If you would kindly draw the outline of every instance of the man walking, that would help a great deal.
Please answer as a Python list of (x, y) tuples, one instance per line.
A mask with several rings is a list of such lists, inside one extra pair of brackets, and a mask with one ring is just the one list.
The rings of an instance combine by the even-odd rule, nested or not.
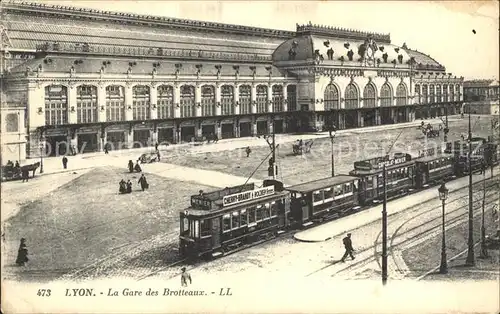
[(138, 182), (141, 186), (142, 191), (143, 191), (149, 187), (149, 185), (144, 174), (142, 174), (141, 177)]
[(192, 284), (192, 280), (190, 274), (187, 272), (185, 267), (182, 267), (181, 282), (181, 286), (186, 287), (188, 286), (188, 281), (189, 279), (189, 284)]
[(345, 262), (345, 258), (349, 255), (353, 261), (355, 258), (352, 253), (353, 253), (354, 250), (352, 246), (351, 235), (349, 232), (346, 237), (343, 238), (343, 242), (345, 249), (345, 253), (341, 259), (341, 262)]
[(64, 169), (67, 169), (67, 166), (68, 160), (66, 156), (64, 156), (62, 160), (63, 165)]

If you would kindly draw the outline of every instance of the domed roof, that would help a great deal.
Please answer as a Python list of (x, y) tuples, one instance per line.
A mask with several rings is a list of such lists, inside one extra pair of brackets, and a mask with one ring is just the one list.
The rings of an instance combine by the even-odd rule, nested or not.
[[(289, 61), (293, 60), (298, 61), (314, 60), (317, 54), (325, 60), (330, 60), (329, 55), (333, 52), (331, 60), (338, 61), (342, 58), (347, 62), (349, 62), (348, 54), (352, 51), (353, 55), (352, 62), (359, 62), (362, 55), (367, 40), (355, 39), (344, 39), (327, 36), (313, 35), (308, 34), (296, 37), (287, 41), (280, 45), (273, 53), (273, 61), (278, 62)], [(403, 48), (387, 43), (378, 43), (374, 41), (375, 45), (372, 45), (375, 51), (373, 58), (383, 60), (385, 54), (387, 57), (387, 64), (395, 60), (399, 63), (406, 63), (410, 60), (410, 56)], [(402, 62), (399, 62), (398, 57), (402, 55)]]

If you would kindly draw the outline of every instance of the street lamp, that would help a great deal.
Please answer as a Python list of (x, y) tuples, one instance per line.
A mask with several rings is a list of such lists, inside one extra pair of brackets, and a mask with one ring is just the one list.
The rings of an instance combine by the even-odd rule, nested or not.
[(485, 179), (487, 166), (485, 162), (483, 165), (483, 189), (482, 210), (482, 216), (481, 231), (481, 235), (480, 258), (484, 259), (489, 257), (488, 251), (486, 247), (486, 239), (485, 218), (485, 202), (486, 192)]
[(43, 166), (43, 151), (45, 146), (44, 143), (43, 139), (40, 143), (40, 174), (43, 174), (44, 173)]
[(445, 275), (448, 271), (447, 262), (446, 252), (445, 235), (445, 202), (448, 197), (448, 193), (449, 191), (446, 187), (444, 183), (443, 183), (438, 190), (439, 193), (439, 197), (442, 202), (442, 241), (441, 256), (440, 273)]
[(336, 135), (336, 128), (333, 124), (332, 127), (329, 131), (329, 135), (331, 140), (331, 167), (332, 177), (336, 176), (335, 175), (334, 166), (334, 139)]

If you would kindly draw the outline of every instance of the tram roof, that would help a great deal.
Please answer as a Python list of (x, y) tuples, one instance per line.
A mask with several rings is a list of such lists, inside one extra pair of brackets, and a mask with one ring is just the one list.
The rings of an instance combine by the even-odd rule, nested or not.
[(325, 178), (309, 182), (303, 183), (286, 188), (287, 190), (296, 192), (305, 193), (317, 190), (335, 185), (357, 180), (358, 178), (353, 176), (345, 175), (335, 175), (337, 176)]
[[(368, 170), (364, 170), (356, 169), (351, 171), (350, 174), (353, 174), (357, 176), (360, 175), (360, 176), (371, 175), (378, 173), (381, 173), (383, 170), (383, 168), (377, 168), (375, 169)], [(411, 165), (415, 163), (415, 160), (411, 160), (403, 163), (393, 165), (389, 166), (386, 167), (386, 171), (389, 171), (395, 169), (400, 168)]]
[(274, 194), (259, 198), (255, 199), (249, 201), (228, 206), (212, 210), (208, 210), (190, 207), (184, 210), (184, 212), (188, 212), (187, 216), (195, 216), (199, 217), (208, 216), (216, 216), (221, 214), (225, 212), (231, 212), (236, 209), (245, 208), (262, 203), (265, 203), (274, 199), (278, 199), (289, 194), (289, 191), (281, 191), (273, 193)]
[(427, 162), (435, 160), (442, 158), (450, 157), (454, 157), (454, 155), (452, 154), (441, 154), (437, 155), (434, 155), (422, 157), (415, 160), (417, 162)]

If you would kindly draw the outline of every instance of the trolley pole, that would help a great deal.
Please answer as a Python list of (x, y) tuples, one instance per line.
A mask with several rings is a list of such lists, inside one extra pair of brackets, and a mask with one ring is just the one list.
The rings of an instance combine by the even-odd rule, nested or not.
[[(273, 167), (272, 170), (273, 178), (275, 181), (276, 177), (276, 156), (275, 152), (276, 152), (275, 134), (274, 125), (273, 124), (273, 126), (272, 141), (272, 160), (273, 158), (272, 167)], [(273, 118), (273, 123), (274, 124), (274, 117)]]
[(382, 220), (382, 282), (385, 286), (387, 282), (388, 273), (387, 268), (387, 193), (386, 188), (387, 190), (386, 181), (386, 166), (384, 162), (383, 167), (383, 191), (384, 197), (383, 197)]
[(465, 266), (475, 266), (474, 240), (473, 239), (473, 196), (472, 173), (472, 141), (471, 118), (471, 108), (469, 103), (468, 114), (468, 147), (469, 151), (468, 154), (469, 188), (469, 201), (468, 224), (468, 251)]

